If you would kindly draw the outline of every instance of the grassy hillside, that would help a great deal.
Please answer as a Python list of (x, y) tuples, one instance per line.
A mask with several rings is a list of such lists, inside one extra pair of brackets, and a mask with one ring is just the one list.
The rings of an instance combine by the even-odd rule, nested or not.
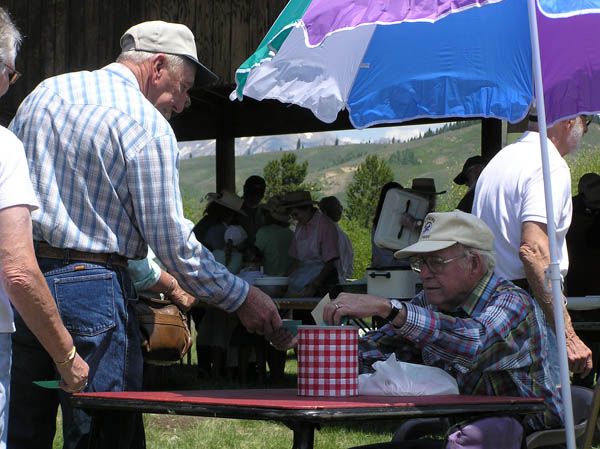
[[(386, 144), (360, 144), (310, 148), (296, 151), (299, 162), (309, 160), (309, 181), (316, 182), (322, 187), (321, 195), (337, 195), (344, 203), (347, 187), (352, 180), (355, 169), (370, 154), (375, 154), (387, 160), (394, 173), (394, 179), (404, 185), (410, 185), (410, 181), (416, 177), (433, 177), (439, 190), (447, 190), (448, 194), (441, 197), (438, 209), (451, 209), (459, 200), (464, 190), (453, 185), (452, 179), (460, 170), (465, 159), (472, 155), (480, 153), (480, 124), (475, 122), (472, 126), (451, 131), (438, 135), (406, 143)], [(201, 200), (205, 194), (215, 189), (215, 156), (206, 156), (181, 161), (180, 182), (187, 214), (193, 221), (198, 218), (202, 207)], [(576, 193), (576, 184), (582, 174), (589, 171), (600, 171), (600, 125), (593, 123), (584, 138), (581, 149), (575, 156), (569, 156), (567, 160), (572, 169), (574, 184), (573, 192)], [(262, 175), (264, 166), (270, 161), (281, 157), (283, 152), (273, 152), (247, 156), (236, 157), (236, 184), (240, 194), (244, 179), (253, 174)], [(519, 134), (511, 134), (508, 139), (510, 143), (518, 138)]]

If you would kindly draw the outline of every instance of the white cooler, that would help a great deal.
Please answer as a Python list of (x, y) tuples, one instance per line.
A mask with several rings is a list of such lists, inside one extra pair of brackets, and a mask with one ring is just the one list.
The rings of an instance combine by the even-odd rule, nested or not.
[(388, 298), (403, 299), (411, 299), (423, 288), (418, 274), (413, 271), (409, 268), (401, 267), (392, 267), (376, 268), (370, 267), (366, 269), (367, 276), (367, 293), (374, 295)]
[(380, 215), (374, 235), (374, 243), (380, 247), (394, 250), (398, 250), (406, 247), (418, 241), (421, 232), (401, 226), (400, 219), (403, 213), (407, 212), (417, 219), (424, 219), (428, 211), (429, 205), (429, 201), (425, 198), (408, 191), (401, 189), (394, 188), (389, 190), (386, 194)]

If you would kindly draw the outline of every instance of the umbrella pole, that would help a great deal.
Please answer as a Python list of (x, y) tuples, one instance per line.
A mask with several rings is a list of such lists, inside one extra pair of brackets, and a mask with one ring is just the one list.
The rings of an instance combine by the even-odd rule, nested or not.
[(556, 225), (554, 219), (554, 207), (552, 199), (552, 189), (549, 162), (546, 123), (540, 53), (536, 12), (536, 0), (528, 0), (528, 5), (534, 77), (535, 92), (541, 149), (543, 175), (544, 183), (548, 236), (551, 262), (547, 272), (551, 281), (552, 291), (553, 310), (560, 368), (561, 394), (564, 411), (563, 419), (565, 428), (567, 449), (576, 449), (575, 442), (573, 413), (564, 324), (560, 268), (557, 258), (556, 237)]

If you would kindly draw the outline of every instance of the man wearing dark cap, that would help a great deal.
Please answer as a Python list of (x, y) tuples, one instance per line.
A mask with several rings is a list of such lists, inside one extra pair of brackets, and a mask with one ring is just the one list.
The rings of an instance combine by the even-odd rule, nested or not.
[[(184, 25), (153, 21), (132, 26), (120, 39), (122, 51), (116, 62), (98, 70), (64, 74), (43, 81), (22, 103), (11, 125), (12, 131), (23, 141), (30, 168), (30, 176), (40, 204), (39, 210), (33, 213), (33, 234), (38, 261), (52, 289), (65, 325), (71, 332), (78, 351), (90, 365), (88, 391), (140, 390), (142, 383), (142, 353), (133, 304), (136, 296), (126, 269), (127, 260), (144, 258), (149, 246), (184, 289), (228, 312), (235, 312), (248, 331), (264, 334), (276, 344), (281, 335), (291, 339), (291, 335), (281, 329), (281, 321), (273, 302), (265, 294), (228, 272), (196, 239), (184, 218), (178, 182), (178, 151), (176, 138), (167, 120), (175, 113), (181, 113), (189, 101), (188, 93), (197, 75), (204, 80), (216, 78), (198, 62), (194, 34)], [(71, 407), (67, 398), (60, 393), (40, 391), (31, 381), (53, 378), (54, 365), (37, 342), (18, 321), (14, 346), (14, 371), (19, 373), (13, 384), (10, 414), (9, 446), (16, 449), (51, 447), (55, 430), (57, 406), (62, 405), (65, 448), (88, 447), (90, 416)], [(110, 414), (96, 434), (98, 447), (123, 448), (143, 447), (144, 442), (140, 416)], [(184, 309), (191, 305), (180, 303)]]
[(475, 188), (478, 178), (485, 165), (485, 159), (481, 156), (477, 155), (471, 157), (466, 160), (460, 173), (454, 178), (453, 182), (458, 185), (465, 185), (469, 188), (467, 192), (455, 208), (464, 212), (471, 213), (473, 204)]

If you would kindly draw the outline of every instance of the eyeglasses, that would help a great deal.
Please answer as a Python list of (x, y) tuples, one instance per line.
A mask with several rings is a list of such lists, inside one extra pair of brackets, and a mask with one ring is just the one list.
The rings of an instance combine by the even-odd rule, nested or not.
[(436, 256), (413, 256), (409, 258), (409, 262), (411, 267), (414, 272), (421, 273), (423, 265), (426, 265), (429, 270), (434, 274), (438, 274), (442, 272), (447, 264), (467, 256), (468, 254), (464, 253), (460, 255), (452, 258), (446, 259)]
[(583, 114), (582, 119), (585, 124), (586, 128), (592, 123), (594, 116), (592, 115), (584, 115)]
[(15, 69), (11, 67), (7, 64), (3, 62), (2, 63), (8, 72), (9, 85), (12, 85), (22, 76), (20, 72), (19, 72)]

